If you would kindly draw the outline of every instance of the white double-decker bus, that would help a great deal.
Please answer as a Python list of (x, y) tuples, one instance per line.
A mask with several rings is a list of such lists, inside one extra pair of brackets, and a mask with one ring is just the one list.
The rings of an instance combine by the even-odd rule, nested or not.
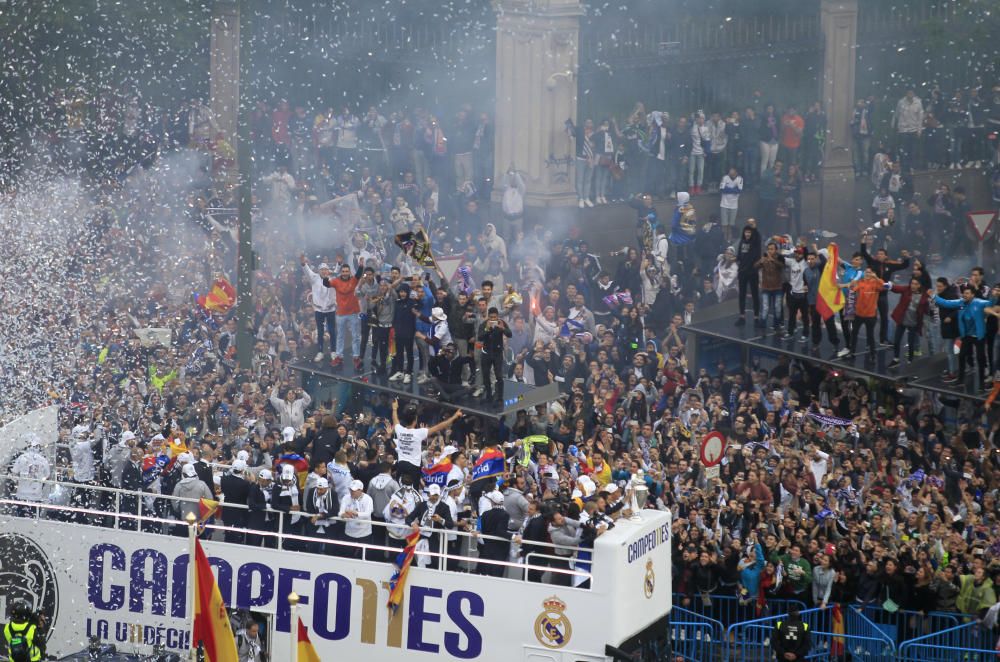
[[(616, 650), (629, 652), (665, 635), (671, 603), (670, 514), (644, 509), (631, 519), (623, 519), (595, 541), (589, 565), (577, 564), (571, 574), (591, 580), (581, 588), (525, 581), (525, 566), (507, 560), (502, 577), (411, 566), (402, 606), (391, 619), (386, 604), (393, 567), (388, 563), (284, 550), (292, 536), (270, 534), (278, 549), (220, 542), (222, 526), (208, 525), (202, 538), (224, 600), (231, 609), (248, 611), (267, 625), (262, 633), (273, 662), (292, 659), (290, 634), (301, 617), (321, 660), (381, 661), (458, 660), (521, 660), (535, 662), (592, 662), (617, 659)], [(95, 637), (125, 652), (148, 652), (157, 646), (179, 654), (191, 648), (187, 538), (143, 531), (158, 520), (143, 514), (110, 513), (53, 505), (38, 506), (11, 498), (0, 500), (0, 608), (21, 599), (50, 620), (48, 652), (61, 657), (82, 650)], [(459, 565), (471, 570), (478, 559), (471, 556), (459, 558)], [(287, 597), (294, 592), (301, 599), (294, 613)], [(557, 550), (549, 549), (527, 563), (538, 563)], [(386, 549), (367, 545), (366, 555)], [(108, 500), (119, 502), (125, 493), (114, 493)], [(431, 563), (446, 566), (443, 557)]]

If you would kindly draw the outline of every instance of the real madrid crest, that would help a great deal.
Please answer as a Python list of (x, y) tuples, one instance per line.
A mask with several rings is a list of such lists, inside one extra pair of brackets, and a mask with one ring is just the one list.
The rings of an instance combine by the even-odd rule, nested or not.
[(543, 602), (543, 610), (535, 620), (534, 629), (535, 635), (540, 644), (551, 649), (559, 649), (568, 644), (572, 635), (572, 625), (564, 613), (567, 605), (556, 596), (552, 596)]
[(653, 595), (655, 587), (655, 573), (653, 567), (653, 560), (648, 558), (646, 565), (646, 570), (643, 583), (645, 597), (650, 600)]

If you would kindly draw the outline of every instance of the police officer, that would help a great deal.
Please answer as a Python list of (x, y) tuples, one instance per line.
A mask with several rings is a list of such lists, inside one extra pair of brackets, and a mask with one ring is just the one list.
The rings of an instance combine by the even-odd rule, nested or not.
[(800, 615), (799, 608), (793, 605), (789, 608), (788, 620), (778, 620), (771, 640), (775, 653), (775, 658), (778, 662), (787, 661), (791, 662), (805, 660), (811, 648), (811, 644), (808, 624), (804, 623)]
[(28, 605), (23, 602), (17, 602), (10, 608), (10, 621), (4, 626), (4, 638), (8, 657), (11, 662), (38, 662), (44, 658), (44, 637), (41, 630), (44, 624), (42, 619), (35, 617)]

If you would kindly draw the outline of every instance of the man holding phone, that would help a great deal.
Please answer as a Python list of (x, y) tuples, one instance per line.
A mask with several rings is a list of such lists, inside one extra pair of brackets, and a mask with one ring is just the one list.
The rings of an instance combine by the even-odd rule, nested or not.
[(482, 377), (486, 400), (501, 403), (503, 399), (504, 348), (505, 338), (512, 338), (512, 332), (505, 322), (499, 319), (499, 310), (495, 307), (491, 307), (488, 311), (487, 319), (480, 329), (478, 339), (482, 345), (481, 365), (482, 369)]

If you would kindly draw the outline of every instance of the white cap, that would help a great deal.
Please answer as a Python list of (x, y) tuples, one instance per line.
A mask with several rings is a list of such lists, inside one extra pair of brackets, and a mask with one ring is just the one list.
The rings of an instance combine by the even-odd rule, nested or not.
[(281, 480), (295, 478), (295, 471), (293, 466), (289, 464), (282, 464), (281, 467)]
[(246, 471), (247, 467), (247, 462), (241, 459), (237, 459), (232, 463), (231, 468), (233, 473), (242, 473)]
[(592, 479), (588, 476), (584, 475), (577, 478), (577, 483), (584, 497), (591, 497), (596, 491), (596, 485)]
[(676, 196), (677, 203), (682, 205), (688, 203), (690, 199), (689, 193), (685, 192), (678, 192)]
[(618, 491), (619, 488), (616, 482), (610, 482), (603, 487), (601, 491), (607, 493), (612, 494)]
[(328, 479), (320, 477), (322, 478), (317, 479), (316, 484), (316, 488), (319, 489), (325, 488), (329, 488), (329, 483)]
[(350, 490), (355, 491), (360, 491), (364, 489), (364, 485), (362, 481), (358, 480), (353, 480), (349, 486)]
[(194, 456), (189, 452), (180, 453), (177, 457), (177, 462), (183, 464), (190, 464), (194, 462)]
[(282, 436), (284, 441), (290, 441), (294, 440), (295, 436), (295, 430), (293, 427), (289, 426), (284, 428), (282, 432)]
[(431, 484), (427, 489), (428, 495), (433, 496), (439, 496), (441, 493), (441, 489), (439, 485), (435, 484)]
[(448, 445), (443, 448), (441, 455), (443, 457), (448, 457), (459, 450), (456, 446), (452, 445)]
[(36, 448), (42, 445), (41, 439), (37, 435), (33, 433), (28, 436), (27, 443), (28, 447), (32, 448)]
[(442, 308), (438, 307), (433, 307), (431, 311), (431, 318), (437, 321), (443, 321), (447, 319), (447, 318)]
[(151, 441), (165, 441), (165, 437), (161, 434), (158, 434), (153, 437), (152, 437)]
[(82, 437), (87, 435), (90, 431), (88, 426), (84, 425), (76, 425), (72, 430), (72, 435), (75, 437)]
[(182, 470), (183, 477), (195, 477), (197, 474), (196, 470), (192, 464), (185, 464)]
[(324, 262), (318, 265), (318, 270), (329, 270), (330, 268), (328, 264)]
[(267, 469), (263, 469), (258, 473), (258, 477), (269, 481), (273, 480), (273, 475), (271, 471)]
[(245, 450), (240, 450), (237, 454), (237, 460), (241, 460), (245, 462), (249, 460), (250, 456), (249, 452)]
[(123, 431), (121, 438), (122, 443), (135, 439), (136, 435), (131, 431)]
[(504, 497), (502, 493), (498, 490), (494, 490), (485, 494), (485, 495), (488, 500), (495, 505), (500, 505), (504, 503)]

